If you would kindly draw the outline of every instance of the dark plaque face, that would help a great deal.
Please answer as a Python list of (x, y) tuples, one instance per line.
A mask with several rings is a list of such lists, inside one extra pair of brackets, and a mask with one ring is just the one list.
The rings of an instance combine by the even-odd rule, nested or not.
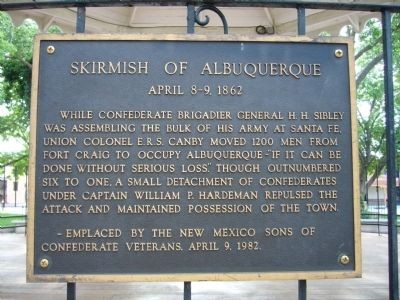
[(35, 65), (33, 99), (28, 279), (33, 280), (61, 281), (70, 279), (90, 281), (113, 280), (210, 280), (288, 278), (356, 277), (360, 275), (356, 143), (354, 123), (352, 47), (344, 40), (324, 41), (279, 39), (267, 40), (187, 39), (181, 36), (166, 40), (155, 40), (151, 37), (119, 37), (112, 41), (101, 36), (67, 37), (44, 36), (38, 39)]

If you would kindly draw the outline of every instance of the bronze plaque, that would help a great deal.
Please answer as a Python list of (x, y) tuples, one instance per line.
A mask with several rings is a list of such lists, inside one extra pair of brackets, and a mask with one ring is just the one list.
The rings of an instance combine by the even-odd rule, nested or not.
[(274, 38), (165, 36), (42, 35), (37, 39), (34, 66), (33, 86), (28, 251), (28, 279), (34, 281), (169, 281), (339, 278), (360, 276), (360, 243), (357, 150), (354, 107), (354, 72), (352, 44), (343, 39)]

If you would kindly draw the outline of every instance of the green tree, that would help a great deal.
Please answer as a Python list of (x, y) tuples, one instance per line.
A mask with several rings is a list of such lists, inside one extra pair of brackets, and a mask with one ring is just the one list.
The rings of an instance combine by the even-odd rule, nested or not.
[(19, 27), (14, 26), (9, 16), (4, 13), (0, 13), (0, 103), (3, 113), (0, 117), (0, 137), (5, 140), (11, 139), (15, 139), (24, 145), (24, 150), (17, 152), (10, 152), (11, 149), (2, 149), (0, 155), (0, 165), (13, 161), (18, 161), (14, 164), (18, 174), (24, 173), (27, 165), (27, 155), (29, 139), (29, 127), (30, 95), (32, 48), (34, 35), (38, 32), (38, 27), (33, 21), (27, 20)]
[[(359, 154), (360, 160), (360, 180), (361, 196), (365, 198), (366, 190), (385, 169), (386, 161), (385, 120), (384, 105), (383, 68), (382, 34), (380, 21), (376, 20), (370, 20), (366, 25), (362, 33), (356, 36), (357, 41), (356, 45), (358, 51), (355, 56), (357, 69), (357, 74), (356, 83), (357, 87), (358, 109)], [(395, 124), (397, 140), (400, 138), (400, 97), (399, 92), (400, 74), (399, 70), (400, 64), (400, 14), (394, 14), (392, 22), (393, 34), (393, 51), (395, 94)], [(397, 154), (400, 150), (400, 145), (397, 143)], [(399, 162), (399, 156), (396, 161)]]

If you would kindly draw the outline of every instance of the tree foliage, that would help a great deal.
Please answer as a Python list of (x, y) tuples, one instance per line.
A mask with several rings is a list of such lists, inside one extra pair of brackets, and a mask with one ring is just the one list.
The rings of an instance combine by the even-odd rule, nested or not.
[(34, 35), (38, 32), (37, 26), (33, 21), (27, 20), (19, 27), (14, 26), (9, 16), (4, 13), (0, 13), (0, 106), (2, 110), (0, 117), (0, 137), (5, 140), (12, 139), (16, 139), (24, 145), (24, 150), (17, 152), (10, 152), (15, 149), (2, 149), (0, 156), (0, 166), (15, 160), (14, 166), (18, 174), (24, 173), (27, 165), (27, 154), (29, 134), (30, 93), (32, 49)]
[[(38, 26), (34, 21), (27, 19), (18, 27), (14, 26), (10, 17), (6, 13), (0, 12), (0, 112), (0, 136), (3, 140), (14, 139), (25, 146), (22, 151), (16, 152), (12, 149), (0, 149), (0, 166), (7, 164), (13, 165), (14, 169), (13, 174), (25, 174), (28, 163), (29, 129), (31, 81), (33, 42), (34, 37), (38, 32)], [(51, 26), (49, 32), (57, 33), (61, 32), (57, 26)]]
[(12, 23), (9, 17), (4, 13), (0, 13), (0, 74), (1, 78), (0, 91), (0, 105), (7, 110), (7, 113), (0, 118), (0, 136), (6, 139), (12, 137), (17, 138), (26, 143), (28, 142), (28, 131), (30, 104), (31, 61), (32, 59), (32, 52), (33, 38), (38, 30), (37, 26), (34, 22), (27, 20), (19, 27), (15, 27)]
[[(358, 109), (359, 152), (360, 162), (360, 184), (362, 196), (365, 196), (366, 190), (384, 170), (386, 165), (386, 148), (384, 100), (385, 100), (383, 81), (383, 63), (382, 34), (381, 25), (378, 20), (370, 20), (366, 25), (363, 31), (357, 38), (357, 52), (355, 56), (357, 68), (357, 76), (356, 81), (357, 87)], [(395, 96), (395, 132), (398, 142), (400, 137), (400, 96), (399, 92), (400, 74), (400, 14), (395, 14), (392, 19), (393, 37), (393, 61)], [(400, 150), (400, 144), (396, 144), (397, 154)], [(399, 161), (399, 156), (397, 159), (397, 166)]]

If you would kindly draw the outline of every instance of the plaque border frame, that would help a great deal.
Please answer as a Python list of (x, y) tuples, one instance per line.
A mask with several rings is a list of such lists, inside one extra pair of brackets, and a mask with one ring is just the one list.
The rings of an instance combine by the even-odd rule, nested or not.
[[(264, 37), (244, 35), (208, 35), (172, 34), (61, 34), (40, 34), (35, 37), (32, 71), (31, 106), (28, 193), (27, 248), (26, 282), (146, 282), (209, 281), (300, 280), (331, 279), (360, 278), (362, 272), (361, 249), (361, 239), (359, 173), (358, 142), (356, 108), (356, 95), (354, 49), (353, 41), (349, 38), (339, 37), (322, 37), (312, 38), (305, 36), (272, 36)], [(346, 44), (348, 49), (349, 75), (349, 91), (351, 119), (352, 167), (354, 242), (355, 270), (345, 271), (322, 271), (255, 272), (193, 273), (138, 274), (58, 274), (40, 275), (34, 273), (34, 239), (35, 198), (36, 148), (37, 126), (37, 109), (39, 74), (40, 45), (42, 41), (172, 41), (207, 42), (211, 41), (218, 42), (262, 42), (336, 44)]]

